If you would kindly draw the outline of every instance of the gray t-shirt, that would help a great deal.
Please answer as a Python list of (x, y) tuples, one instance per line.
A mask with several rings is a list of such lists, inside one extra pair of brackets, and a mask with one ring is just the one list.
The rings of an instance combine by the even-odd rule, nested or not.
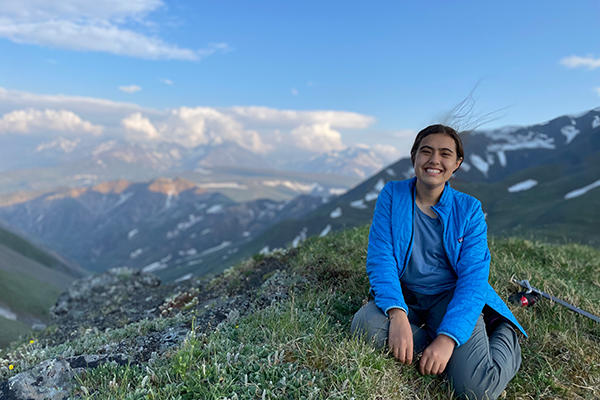
[(454, 288), (456, 284), (457, 277), (452, 267), (449, 262), (444, 248), (442, 239), (443, 235), (443, 227), (439, 218), (431, 218), (422, 211), (415, 205), (416, 210), (414, 222), (414, 241), (411, 256), (405, 271), (401, 278), (402, 284), (412, 291), (423, 294), (438, 294)]

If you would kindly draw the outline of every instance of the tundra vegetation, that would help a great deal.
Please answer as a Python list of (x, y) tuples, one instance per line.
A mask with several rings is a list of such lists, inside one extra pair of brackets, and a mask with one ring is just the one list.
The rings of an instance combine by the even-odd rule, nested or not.
[[(186, 307), (163, 308), (159, 317), (128, 323), (105, 332), (89, 329), (83, 334), (55, 343), (48, 339), (58, 327), (51, 327), (22, 339), (6, 352), (1, 353), (4, 379), (28, 368), (49, 357), (65, 354), (71, 356), (160, 329), (171, 324), (188, 326), (187, 335), (182, 343), (159, 356), (142, 357), (126, 365), (105, 364), (80, 374), (72, 394), (84, 399), (423, 399), (445, 399), (453, 397), (445, 380), (437, 376), (421, 376), (416, 369), (419, 357), (409, 366), (402, 365), (385, 352), (376, 350), (369, 344), (348, 334), (351, 319), (367, 297), (369, 285), (365, 270), (368, 236), (368, 226), (344, 231), (321, 238), (310, 238), (298, 248), (288, 252), (255, 257), (214, 278), (202, 288), (232, 295), (251, 290), (258, 299), (264, 286), (252, 286), (250, 281), (255, 271), (266, 271), (259, 280), (285, 282), (286, 293), (259, 307), (242, 309), (252, 311), (232, 312), (215, 326), (202, 324), (203, 302), (186, 302)], [(522, 339), (523, 359), (522, 367), (500, 398), (509, 399), (600, 399), (600, 325), (547, 300), (540, 300), (534, 307), (512, 309), (530, 336)], [(575, 244), (555, 246), (522, 239), (498, 239), (490, 238), (492, 257), (490, 282), (503, 299), (520, 290), (510, 278), (527, 279), (535, 286), (595, 314), (600, 316), (600, 250)]]

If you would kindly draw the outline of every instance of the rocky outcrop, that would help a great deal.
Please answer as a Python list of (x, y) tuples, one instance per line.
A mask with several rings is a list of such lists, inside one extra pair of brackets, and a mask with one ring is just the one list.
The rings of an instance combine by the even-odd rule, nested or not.
[(75, 281), (52, 308), (51, 313), (54, 323), (28, 344), (24, 344), (0, 360), (0, 377), (6, 380), (0, 382), (0, 400), (50, 399), (55, 400), (67, 399), (79, 390), (76, 376), (106, 363), (146, 366), (178, 348), (192, 330), (196, 333), (207, 333), (225, 321), (232, 321), (287, 297), (290, 287), (302, 287), (307, 284), (304, 278), (286, 273), (285, 266), (275, 259), (267, 259), (257, 262), (247, 262), (238, 278), (191, 279), (177, 284), (172, 283), (164, 284), (154, 275), (129, 268), (112, 269), (102, 274)]

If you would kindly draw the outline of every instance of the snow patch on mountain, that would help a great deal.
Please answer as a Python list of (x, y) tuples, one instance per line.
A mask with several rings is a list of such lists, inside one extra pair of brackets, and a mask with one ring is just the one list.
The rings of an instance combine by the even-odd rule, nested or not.
[(592, 128), (594, 129), (600, 127), (600, 116), (596, 115), (593, 120), (592, 123)]
[(193, 276), (192, 272), (184, 275), (179, 278), (175, 279), (174, 282), (178, 283), (191, 279)]
[(341, 207), (337, 207), (337, 208), (333, 210), (330, 214), (330, 218), (334, 219), (342, 216), (342, 211)]
[(538, 183), (539, 182), (533, 179), (528, 179), (526, 180), (513, 185), (508, 188), (508, 192), (513, 193), (528, 190), (534, 187), (538, 184)]
[(220, 204), (216, 204), (207, 209), (206, 212), (208, 214), (216, 214), (222, 211), (224, 207), (224, 206)]
[(344, 194), (349, 190), (345, 188), (330, 188), (329, 190), (329, 194), (335, 196), (340, 196)]
[(152, 272), (165, 269), (169, 266), (168, 265), (160, 262), (161, 261), (156, 261), (142, 268), (142, 272)]
[(487, 151), (492, 153), (512, 151), (524, 149), (534, 149), (538, 148), (543, 149), (555, 149), (554, 139), (543, 133), (532, 131), (530, 131), (516, 135), (511, 135), (514, 131), (506, 133), (510, 131), (497, 130), (499, 131), (484, 132), (493, 142), (487, 146)]
[(308, 228), (306, 227), (304, 227), (302, 231), (293, 239), (292, 243), (292, 247), (294, 248), (298, 247), (300, 243), (306, 240), (307, 236)]
[(128, 236), (127, 234), (129, 240), (130, 240), (134, 237), (139, 233), (139, 229), (135, 228), (137, 229), (134, 229), (128, 232)]
[(198, 184), (198, 188), (199, 187), (203, 189), (228, 189), (247, 190), (248, 188), (247, 186), (236, 182), (213, 182), (211, 183), (206, 183)]
[(200, 253), (200, 256), (202, 256), (218, 251), (227, 247), (231, 245), (233, 243), (230, 241), (223, 241), (220, 245), (207, 249)]
[(36, 152), (40, 152), (44, 150), (50, 149), (57, 148), (61, 150), (65, 153), (72, 153), (81, 141), (80, 137), (74, 140), (70, 140), (60, 137), (49, 143), (43, 143), (36, 147)]
[(130, 193), (125, 193), (121, 194), (119, 200), (115, 203), (106, 209), (105, 208), (104, 213), (107, 213), (120, 206), (129, 200), (134, 194), (133, 192), (128, 192)]
[(322, 186), (314, 182), (309, 184), (307, 183), (285, 180), (266, 180), (261, 182), (265, 186), (274, 187), (281, 186), (286, 187), (294, 191), (301, 193), (310, 193), (315, 190), (323, 189)]
[(396, 174), (394, 170), (390, 168), (388, 168), (387, 170), (386, 168), (386, 173), (391, 176), (394, 177), (396, 176)]
[(331, 224), (328, 224), (321, 232), (319, 235), (319, 237), (323, 237), (327, 235), (331, 230)]
[(104, 142), (100, 144), (95, 148), (93, 149), (92, 153), (95, 157), (96, 156), (102, 153), (109, 151), (113, 149), (117, 142), (118, 141), (112, 140), (110, 141)]
[(597, 187), (600, 187), (600, 180), (598, 180), (594, 182), (593, 183), (578, 189), (572, 191), (568, 193), (564, 196), (564, 199), (569, 199), (574, 198), (580, 196)]
[(7, 307), (0, 307), (0, 317), (3, 317), (9, 320), (16, 321), (18, 316)]
[(384, 178), (380, 178), (375, 185), (373, 189), (377, 192), (379, 193), (384, 187), (386, 182), (382, 179)]
[(464, 160), (461, 164), (460, 169), (465, 172), (469, 172), (471, 169), (471, 165), (469, 164), (465, 161)]
[(502, 167), (506, 167), (507, 166), (507, 162), (505, 152), (503, 151), (499, 151), (496, 153), (500, 164)]
[(373, 200), (377, 199), (377, 198), (379, 194), (378, 192), (368, 192), (365, 196), (364, 200), (365, 202), (369, 202)]
[(403, 174), (403, 175), (405, 179), (409, 179), (415, 176), (414, 167), (410, 166)]
[(367, 205), (365, 204), (363, 199), (358, 199), (360, 200), (356, 200), (349, 203), (350, 207), (357, 209), (366, 209), (367, 207)]
[(564, 144), (568, 144), (572, 142), (572, 140), (581, 132), (575, 126), (571, 125), (568, 125), (561, 128), (561, 132), (566, 138), (566, 143)]
[(479, 170), (486, 178), (489, 169), (489, 165), (483, 158), (476, 154), (472, 154), (470, 157), (471, 162), (476, 169)]
[(130, 253), (130, 259), (134, 259), (138, 257), (139, 255), (143, 253), (143, 249), (142, 248), (138, 248), (138, 249)]

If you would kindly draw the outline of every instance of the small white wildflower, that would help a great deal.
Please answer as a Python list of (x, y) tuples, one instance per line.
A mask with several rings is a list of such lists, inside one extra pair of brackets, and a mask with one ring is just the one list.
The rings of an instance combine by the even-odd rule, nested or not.
[(238, 353), (240, 352), (236, 353), (234, 359), (234, 363), (237, 363), (238, 362), (240, 353)]
[(86, 387), (82, 386), (80, 386), (81, 391), (86, 395), (89, 395), (89, 392)]
[(245, 374), (244, 379), (244, 385), (247, 386), (248, 386), (248, 374)]
[(150, 378), (150, 376), (146, 375), (143, 379), (140, 386), (143, 388), (144, 387), (145, 387), (147, 383)]
[(202, 368), (203, 372), (203, 376), (206, 376), (206, 367), (205, 363), (203, 363)]
[(286, 351), (282, 350), (279, 355), (279, 360), (281, 364), (283, 361), (283, 357), (285, 352)]
[(261, 400), (265, 400), (266, 398), (266, 389), (263, 389), (262, 396), (261, 395)]
[(227, 363), (230, 364), (231, 362), (231, 353), (227, 352), (226, 356), (227, 358)]

